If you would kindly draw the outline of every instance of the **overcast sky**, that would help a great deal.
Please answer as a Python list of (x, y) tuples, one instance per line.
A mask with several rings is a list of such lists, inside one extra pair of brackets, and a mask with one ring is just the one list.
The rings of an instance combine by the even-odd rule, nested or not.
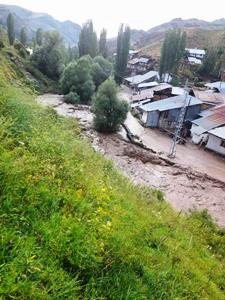
[(5, 4), (12, 4), (20, 6), (36, 12), (44, 12), (49, 14), (59, 20), (70, 20), (80, 24), (81, 25), (88, 19), (92, 19), (95, 27), (98, 33), (103, 26), (107, 29), (109, 38), (117, 35), (118, 28), (121, 23), (129, 24), (131, 28), (148, 30), (152, 27), (168, 21), (174, 18), (180, 17), (185, 19), (190, 18), (197, 18), (210, 21), (225, 17), (225, 0), (216, 0), (212, 1), (204, 0), (160, 0), (139, 0), (137, 1), (131, 0), (55, 0), (4, 0), (0, 0), (0, 3)]

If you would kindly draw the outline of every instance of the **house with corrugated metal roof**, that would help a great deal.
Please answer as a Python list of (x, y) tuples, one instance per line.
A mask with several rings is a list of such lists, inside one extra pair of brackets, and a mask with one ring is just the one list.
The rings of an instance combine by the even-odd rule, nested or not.
[(155, 61), (155, 60), (150, 57), (144, 56), (140, 56), (142, 57), (136, 57), (128, 61), (128, 62), (127, 66), (128, 70), (138, 73), (138, 72), (140, 73), (145, 72), (149, 70), (153, 69), (153, 68)]
[(207, 52), (203, 49), (191, 48), (187, 48), (185, 49), (188, 54), (188, 57), (192, 57), (198, 59), (203, 59), (206, 53)]
[(219, 105), (221, 106), (214, 107), (201, 113), (202, 117), (194, 120), (192, 122), (191, 132), (192, 140), (193, 143), (198, 144), (202, 142), (202, 140), (206, 140), (207, 137), (208, 139), (208, 135), (209, 131), (220, 127), (225, 125), (225, 105)]
[(186, 97), (185, 95), (180, 95), (178, 96), (172, 97), (162, 100), (153, 102), (140, 106), (139, 109), (142, 114), (142, 120), (144, 124), (148, 127), (155, 128), (157, 127), (162, 129), (171, 131), (175, 128), (181, 109), (185, 104), (187, 105), (185, 117), (185, 121), (191, 121), (196, 118), (201, 109), (202, 102), (198, 99), (194, 97), (190, 96)]
[(207, 86), (208, 88), (221, 93), (221, 94), (225, 94), (225, 82), (221, 81), (216, 81), (218, 82), (209, 83), (205, 84), (206, 88)]
[(199, 99), (206, 105), (205, 108), (211, 108), (212, 106), (216, 106), (220, 105), (225, 104), (225, 94), (222, 94), (213, 90), (209, 90), (201, 91), (203, 90), (192, 89), (190, 92), (191, 95), (194, 96)]
[(159, 78), (159, 73), (156, 71), (150, 71), (146, 73), (141, 75), (137, 75), (125, 78), (124, 81), (125, 84), (133, 88), (137, 89), (139, 84), (144, 83), (155, 81), (157, 81)]
[(224, 126), (217, 128), (213, 129), (208, 132), (208, 141), (206, 145), (206, 148), (223, 155), (225, 155), (225, 126)]

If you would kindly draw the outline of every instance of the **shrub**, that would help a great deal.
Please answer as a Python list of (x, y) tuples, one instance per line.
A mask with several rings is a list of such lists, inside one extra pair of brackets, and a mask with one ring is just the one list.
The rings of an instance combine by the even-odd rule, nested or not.
[(125, 121), (128, 110), (128, 105), (126, 101), (118, 99), (117, 94), (117, 89), (116, 84), (114, 80), (110, 78), (107, 80), (100, 86), (96, 96), (94, 97), (93, 101), (92, 110), (95, 115), (94, 120), (95, 127), (98, 131), (111, 133), (118, 131), (121, 124)]
[(95, 89), (95, 86), (93, 82), (91, 73), (92, 63), (91, 59), (89, 56), (85, 56), (81, 58), (76, 62), (72, 62), (64, 69), (60, 82), (62, 90), (64, 94), (67, 94), (72, 91), (77, 93), (77, 95), (79, 95), (81, 103), (86, 103), (90, 102), (91, 98), (94, 93)]
[(75, 92), (70, 92), (70, 93), (64, 96), (64, 99), (65, 103), (76, 104), (78, 104), (80, 102), (80, 98), (78, 94)]

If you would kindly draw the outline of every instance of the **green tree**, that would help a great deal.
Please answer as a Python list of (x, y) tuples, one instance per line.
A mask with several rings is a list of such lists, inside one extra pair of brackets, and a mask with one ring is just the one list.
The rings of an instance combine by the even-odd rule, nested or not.
[(96, 86), (97, 87), (109, 77), (112, 73), (113, 67), (111, 63), (107, 60), (101, 56), (97, 56), (93, 59), (92, 72), (93, 80)]
[(79, 52), (77, 47), (75, 46), (71, 47), (70, 45), (68, 48), (68, 62), (70, 62), (76, 59), (78, 59), (79, 55)]
[(15, 33), (14, 22), (14, 18), (12, 14), (10, 12), (7, 18), (7, 29), (8, 37), (10, 45), (13, 45), (15, 41)]
[(31, 59), (33, 63), (42, 73), (46, 75), (50, 78), (54, 80), (58, 80), (63, 68), (63, 57), (62, 48), (63, 44), (62, 39), (60, 35), (57, 31), (50, 31), (45, 33), (43, 45), (40, 47), (36, 48), (31, 58)]
[(179, 67), (180, 61), (184, 55), (185, 51), (186, 41), (186, 33), (181, 31), (180, 29), (173, 29), (175, 30), (170, 30), (166, 33), (164, 41), (161, 49), (160, 66), (159, 71), (161, 78), (164, 73), (176, 73)]
[(93, 98), (92, 111), (94, 114), (94, 122), (96, 130), (101, 132), (112, 133), (118, 131), (121, 124), (125, 121), (128, 110), (128, 105), (126, 101), (120, 100), (117, 96), (117, 89), (115, 81), (111, 78), (107, 79), (99, 88), (96, 96)]
[(121, 83), (122, 79), (123, 75), (124, 76), (127, 66), (128, 58), (129, 54), (130, 40), (130, 29), (127, 25), (124, 30), (124, 28), (123, 24), (122, 24), (119, 29), (118, 35), (117, 38), (117, 51), (115, 69), (115, 78), (117, 82), (117, 83)]
[(80, 98), (81, 103), (86, 103), (90, 102), (91, 98), (94, 93), (95, 89), (95, 86), (92, 77), (92, 61), (90, 57), (91, 56), (82, 56), (78, 61), (74, 61), (68, 64), (64, 70), (62, 74), (60, 82), (63, 93), (66, 95), (72, 92), (76, 93)]
[(42, 46), (43, 40), (43, 32), (42, 28), (38, 28), (36, 32), (36, 38), (35, 36), (36, 42), (36, 43), (38, 46)]
[(218, 52), (216, 48), (212, 47), (206, 51), (206, 54), (204, 58), (203, 63), (200, 68), (199, 71), (199, 73), (201, 76), (206, 78), (211, 76), (213, 77), (217, 77), (218, 73), (220, 72), (216, 70), (217, 61), (218, 63), (219, 61)]
[(94, 30), (93, 24), (92, 20), (88, 20), (83, 26), (80, 33), (78, 46), (79, 48), (79, 56), (90, 55), (91, 57), (95, 57), (96, 56), (98, 51), (97, 42), (97, 36), (95, 31)]
[(105, 59), (107, 56), (107, 33), (106, 29), (103, 29), (100, 34), (99, 47), (99, 54), (101, 54)]
[(27, 40), (27, 33), (25, 28), (23, 27), (20, 32), (20, 41), (25, 47)]

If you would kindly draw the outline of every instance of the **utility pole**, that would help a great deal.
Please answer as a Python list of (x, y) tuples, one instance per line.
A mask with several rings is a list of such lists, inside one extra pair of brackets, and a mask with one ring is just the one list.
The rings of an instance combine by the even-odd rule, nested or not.
[(188, 81), (187, 79), (184, 90), (185, 95), (184, 100), (184, 106), (181, 108), (178, 119), (176, 123), (174, 137), (173, 135), (173, 140), (170, 151), (168, 155), (168, 157), (173, 158), (175, 158), (176, 154), (176, 146), (180, 138), (180, 136), (183, 126), (184, 121), (186, 114), (186, 112), (191, 100), (191, 96), (189, 96), (188, 89)]

